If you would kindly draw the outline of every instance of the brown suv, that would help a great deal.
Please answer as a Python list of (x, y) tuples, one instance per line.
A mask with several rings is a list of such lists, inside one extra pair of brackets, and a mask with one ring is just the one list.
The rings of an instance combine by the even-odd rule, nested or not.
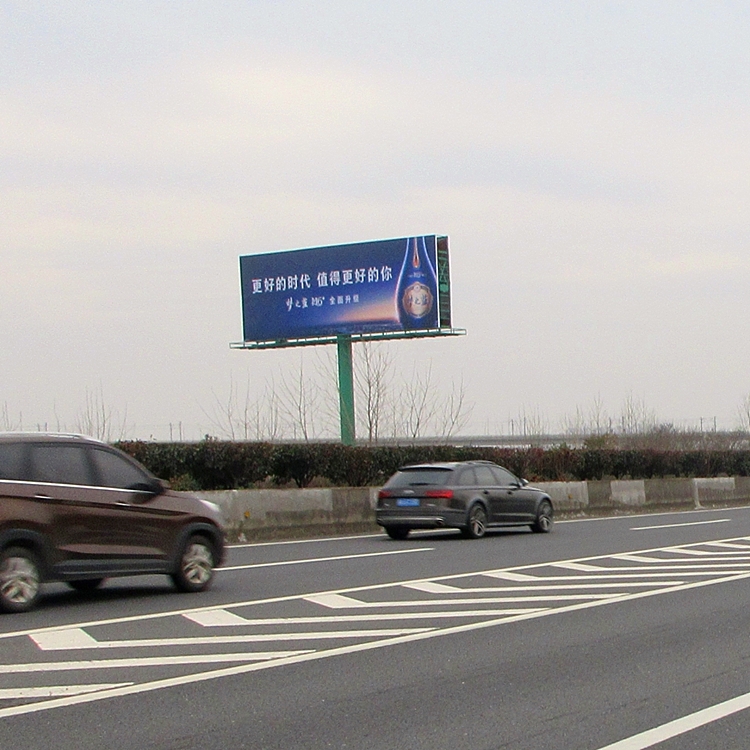
[(180, 591), (203, 591), (213, 579), (214, 567), (222, 563), (224, 555), (224, 531), (219, 507), (196, 497), (173, 491), (128, 455), (104, 443), (80, 436), (31, 433), (0, 433), (0, 611), (18, 612), (30, 609), (39, 598), (43, 581), (64, 581), (78, 591), (92, 591), (107, 577), (141, 574), (168, 574)]

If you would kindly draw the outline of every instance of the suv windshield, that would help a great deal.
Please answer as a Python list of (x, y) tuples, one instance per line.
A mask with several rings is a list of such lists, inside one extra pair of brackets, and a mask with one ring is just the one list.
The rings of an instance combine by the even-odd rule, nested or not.
[(416, 469), (402, 469), (389, 479), (385, 486), (392, 487), (433, 485), (442, 486), (446, 484), (449, 477), (453, 469), (431, 468), (418, 468)]

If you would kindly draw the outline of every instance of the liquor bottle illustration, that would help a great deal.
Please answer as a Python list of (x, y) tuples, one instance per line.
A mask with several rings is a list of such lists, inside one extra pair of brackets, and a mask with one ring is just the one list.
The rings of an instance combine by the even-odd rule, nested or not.
[(421, 329), (437, 327), (435, 311), (436, 306), (437, 280), (436, 274), (428, 255), (424, 237), (414, 237), (407, 240), (406, 250), (397, 288), (397, 304), (400, 321), (404, 329)]

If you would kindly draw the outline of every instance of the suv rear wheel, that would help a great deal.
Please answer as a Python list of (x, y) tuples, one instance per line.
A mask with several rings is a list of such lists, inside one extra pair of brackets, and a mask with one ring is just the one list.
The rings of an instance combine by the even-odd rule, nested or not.
[(35, 554), (26, 548), (20, 547), (9, 547), (0, 554), (0, 611), (7, 612), (22, 612), (30, 610), (39, 599), (41, 591), (41, 575), (39, 563)]
[(189, 538), (183, 548), (179, 561), (177, 570), (171, 577), (177, 589), (183, 592), (198, 592), (204, 590), (210, 583), (214, 574), (214, 555), (212, 546), (208, 539), (200, 535), (194, 535)]
[(487, 519), (487, 513), (483, 505), (477, 503), (471, 508), (467, 526), (461, 528), (462, 533), (465, 537), (475, 539), (483, 537), (486, 531)]

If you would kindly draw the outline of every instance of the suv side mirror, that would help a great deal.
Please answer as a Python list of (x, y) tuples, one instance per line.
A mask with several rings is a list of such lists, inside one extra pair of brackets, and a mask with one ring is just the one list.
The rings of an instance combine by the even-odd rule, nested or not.
[(146, 494), (150, 496), (156, 496), (162, 494), (167, 488), (162, 480), (158, 479), (153, 479), (149, 481), (138, 482), (128, 487), (127, 489), (137, 492)]

